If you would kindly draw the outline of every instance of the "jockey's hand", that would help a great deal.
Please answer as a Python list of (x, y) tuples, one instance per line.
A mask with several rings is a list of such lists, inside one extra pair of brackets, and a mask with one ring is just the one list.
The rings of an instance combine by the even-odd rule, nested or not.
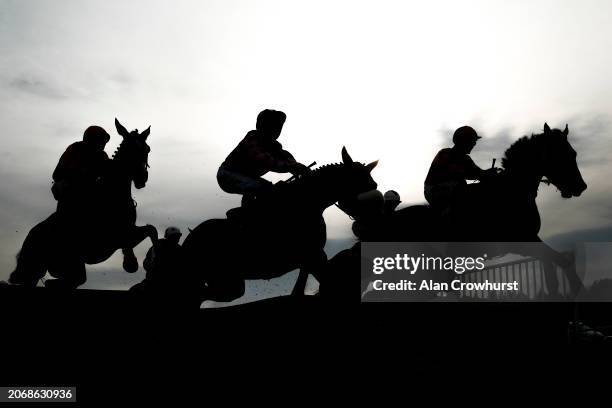
[(300, 176), (306, 174), (311, 171), (310, 168), (298, 162), (297, 161), (290, 171), (293, 176)]
[(491, 168), (484, 170), (482, 176), (483, 179), (490, 179), (494, 177), (498, 174), (498, 170), (500, 169), (494, 168)]

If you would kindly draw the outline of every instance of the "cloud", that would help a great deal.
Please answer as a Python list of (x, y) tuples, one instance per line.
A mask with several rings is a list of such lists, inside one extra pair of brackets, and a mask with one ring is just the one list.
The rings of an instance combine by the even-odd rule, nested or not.
[(612, 223), (610, 225), (594, 228), (565, 232), (552, 236), (547, 239), (547, 243), (559, 250), (570, 250), (574, 249), (575, 245), (584, 242), (612, 242)]
[(136, 82), (136, 78), (124, 70), (120, 70), (109, 76), (109, 80), (121, 86), (127, 86), (131, 85)]
[(67, 89), (63, 89), (53, 82), (39, 78), (23, 76), (19, 76), (14, 78), (8, 82), (8, 87), (11, 89), (28, 94), (44, 98), (53, 99), (65, 99), (71, 96), (69, 91)]

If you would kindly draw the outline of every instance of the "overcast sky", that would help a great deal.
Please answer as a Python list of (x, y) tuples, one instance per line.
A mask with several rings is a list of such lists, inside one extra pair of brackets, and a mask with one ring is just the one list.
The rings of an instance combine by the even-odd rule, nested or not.
[[(553, 127), (570, 126), (570, 140), (578, 152), (578, 161), (589, 188), (582, 197), (564, 201), (553, 187), (542, 187), (538, 199), (543, 222), (541, 237), (567, 236), (579, 231), (588, 240), (590, 230), (610, 238), (612, 189), (610, 179), (612, 146), (612, 4), (608, 1), (286, 1), (67, 1), (0, 0), (0, 179), (0, 279), (6, 279), (28, 229), (53, 211), (55, 203), (49, 190), (52, 170), (67, 145), (81, 138), (84, 128), (95, 123), (106, 128), (112, 136), (106, 150), (110, 155), (120, 140), (112, 124), (116, 116), (130, 129), (151, 126), (150, 180), (145, 189), (133, 192), (138, 203), (139, 223), (153, 223), (161, 230), (172, 223), (185, 230), (206, 219), (220, 216), (239, 199), (220, 191), (214, 173), (226, 155), (253, 126), (258, 112), (266, 107), (282, 110), (289, 115), (280, 141), (303, 163), (339, 161), (342, 145), (359, 161), (381, 160), (373, 174), (382, 189), (397, 189), (405, 203), (423, 202), (422, 183), (435, 151), (448, 145), (452, 129), (468, 123), (484, 137), (471, 156), (483, 167), (488, 167), (495, 156), (499, 160), (510, 143), (522, 135), (540, 132), (545, 121)], [(106, 263), (90, 269), (88, 287), (122, 288), (143, 277), (142, 271), (132, 276), (117, 271), (118, 255)], [(350, 219), (333, 209), (326, 211), (330, 237), (336, 249), (350, 245)], [(279, 281), (270, 294), (287, 287), (286, 281)], [(148, 243), (137, 248), (141, 260)]]

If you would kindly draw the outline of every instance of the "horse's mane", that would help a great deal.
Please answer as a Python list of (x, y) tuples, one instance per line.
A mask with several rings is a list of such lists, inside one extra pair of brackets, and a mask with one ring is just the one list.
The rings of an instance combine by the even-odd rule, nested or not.
[(533, 147), (541, 138), (544, 134), (533, 134), (530, 136), (524, 136), (517, 140), (504, 152), (504, 156), (502, 159), (502, 167), (506, 170), (510, 169), (518, 163), (533, 163), (537, 153)]
[(278, 192), (289, 195), (296, 194), (300, 195), (305, 194), (307, 195), (315, 191), (321, 193), (326, 190), (329, 194), (330, 189), (335, 190), (338, 185), (348, 174), (355, 164), (365, 166), (364, 164), (356, 162), (350, 165), (341, 162), (322, 165), (301, 176), (295, 178), (287, 182), (278, 185), (279, 189)]
[(117, 162), (121, 161), (121, 160), (125, 154), (126, 147), (126, 141), (124, 138), (116, 149), (112, 156), (112, 160)]
[(297, 177), (286, 183), (288, 185), (299, 185), (306, 182), (310, 182), (314, 180), (326, 179), (333, 175), (335, 175), (338, 170), (345, 168), (345, 163), (329, 163), (331, 164), (326, 164), (311, 170), (310, 172), (302, 176)]

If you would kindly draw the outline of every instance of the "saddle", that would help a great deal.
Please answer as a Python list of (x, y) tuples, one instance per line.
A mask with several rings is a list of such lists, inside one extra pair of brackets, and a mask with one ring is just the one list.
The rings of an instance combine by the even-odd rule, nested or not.
[(244, 195), (241, 201), (241, 206), (239, 207), (229, 209), (226, 214), (227, 219), (237, 222), (239, 225), (244, 226), (249, 225), (255, 216), (262, 216), (267, 217), (274, 212), (268, 211), (263, 211), (277, 202), (279, 190), (283, 188), (286, 184), (285, 182), (278, 182), (268, 189), (263, 190), (256, 195)]

